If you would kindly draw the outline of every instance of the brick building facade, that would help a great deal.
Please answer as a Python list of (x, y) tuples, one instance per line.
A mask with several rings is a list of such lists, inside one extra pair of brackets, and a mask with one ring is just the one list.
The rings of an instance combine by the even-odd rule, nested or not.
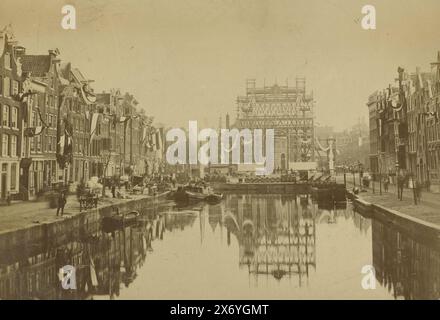
[(162, 160), (163, 149), (150, 143), (159, 134), (163, 135), (159, 141), (164, 141), (163, 132), (153, 128), (152, 118), (146, 116), (133, 95), (127, 93), (123, 94), (118, 90), (96, 94), (92, 87), (93, 80), (86, 78), (82, 72), (70, 63), (62, 63), (59, 50), (50, 50), (45, 54), (29, 54), (24, 47), (18, 45), (10, 28), (0, 30), (0, 199), (14, 198), (28, 200), (56, 187), (61, 183), (68, 184), (86, 181), (95, 175), (100, 178), (127, 175), (144, 176), (154, 168), (157, 172), (161, 166), (150, 166), (153, 157), (159, 158), (154, 163)]

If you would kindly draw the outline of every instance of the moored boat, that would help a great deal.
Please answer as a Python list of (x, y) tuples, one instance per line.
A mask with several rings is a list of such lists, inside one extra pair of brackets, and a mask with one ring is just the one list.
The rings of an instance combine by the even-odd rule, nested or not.
[(184, 186), (180, 186), (174, 194), (174, 200), (179, 203), (197, 202), (204, 201), (211, 203), (217, 202), (223, 199), (223, 194), (215, 193), (209, 185), (202, 183), (204, 184), (191, 184)]
[(139, 212), (137, 211), (133, 211), (123, 214), (115, 214), (111, 216), (105, 217), (104, 216), (102, 222), (103, 226), (103, 230), (110, 230), (122, 228), (137, 223), (138, 218), (139, 216)]

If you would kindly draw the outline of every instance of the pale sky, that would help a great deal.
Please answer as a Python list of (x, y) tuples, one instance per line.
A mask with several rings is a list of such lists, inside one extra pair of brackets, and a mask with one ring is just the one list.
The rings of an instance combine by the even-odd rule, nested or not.
[[(357, 123), (359, 117), (367, 118), (366, 102), (369, 94), (388, 85), (396, 76), (399, 65), (412, 72), (416, 66), (429, 71), (429, 63), (435, 60), (440, 46), (440, 0), (430, 0), (237, 0), (0, 0), (0, 25), (12, 23), (18, 41), (31, 54), (45, 54), (49, 48), (59, 48), (62, 60), (73, 62), (88, 78), (96, 80), (93, 86), (96, 92), (117, 88), (132, 92), (148, 113), (167, 125), (188, 126), (188, 120), (199, 120), (199, 126), (217, 126), (219, 116), (229, 112), (234, 118), (236, 109), (235, 96), (245, 93), (245, 78), (256, 78), (259, 85), (276, 82), (284, 84), (287, 77), (292, 85), (296, 76), (307, 77), (307, 89), (314, 91), (316, 103), (316, 122), (342, 129)], [(364, 4), (375, 5), (377, 12), (377, 29), (366, 31), (360, 27), (361, 9)], [(60, 25), (62, 17), (61, 9), (64, 4), (73, 4), (77, 11), (77, 30), (63, 30)]]

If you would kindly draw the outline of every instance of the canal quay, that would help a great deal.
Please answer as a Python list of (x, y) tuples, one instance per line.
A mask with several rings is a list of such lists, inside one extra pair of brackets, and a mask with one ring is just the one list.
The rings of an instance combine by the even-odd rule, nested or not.
[[(415, 235), (399, 225), (387, 220), (386, 215), (375, 215), (368, 209), (355, 210), (363, 200), (333, 203), (316, 201), (311, 194), (225, 193), (223, 201), (215, 204), (199, 203), (182, 206), (164, 198), (137, 199), (124, 203), (125, 210), (139, 209), (140, 214), (137, 223), (109, 230), (102, 228), (103, 207), (56, 222), (48, 223), (43, 236), (34, 241), (10, 242), (0, 250), (0, 299), (278, 299), (439, 299), (440, 249), (425, 237)], [(65, 265), (76, 265), (76, 290), (64, 290), (60, 285), (58, 270)], [(376, 286), (375, 290), (364, 290), (361, 284), (364, 275), (360, 272), (366, 264), (375, 268)], [(38, 231), (28, 233), (35, 236)], [(1, 233), (0, 240), (7, 234)]]

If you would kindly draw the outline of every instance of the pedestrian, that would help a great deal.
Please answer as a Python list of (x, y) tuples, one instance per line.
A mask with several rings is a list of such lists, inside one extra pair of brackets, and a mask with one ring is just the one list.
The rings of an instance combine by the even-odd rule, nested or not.
[(384, 182), (383, 180), (384, 186), (384, 191), (387, 192), (388, 192), (389, 183), (390, 183), (388, 175), (387, 174), (384, 178)]
[(398, 176), (397, 180), (398, 188), (398, 198), (401, 202), (403, 199), (403, 190), (405, 181), (405, 177), (401, 172)]
[(113, 182), (111, 186), (111, 192), (114, 199), (116, 196), (115, 194), (116, 190), (116, 186), (115, 184), (117, 183)]
[(417, 179), (415, 184), (416, 190), (416, 195), (418, 202), (420, 202), (422, 194), (422, 183)]
[(65, 191), (63, 190), (61, 190), (59, 194), (58, 201), (57, 213), (56, 215), (57, 217), (60, 213), (60, 216), (62, 216), (64, 212), (64, 208), (66, 203), (66, 198)]

